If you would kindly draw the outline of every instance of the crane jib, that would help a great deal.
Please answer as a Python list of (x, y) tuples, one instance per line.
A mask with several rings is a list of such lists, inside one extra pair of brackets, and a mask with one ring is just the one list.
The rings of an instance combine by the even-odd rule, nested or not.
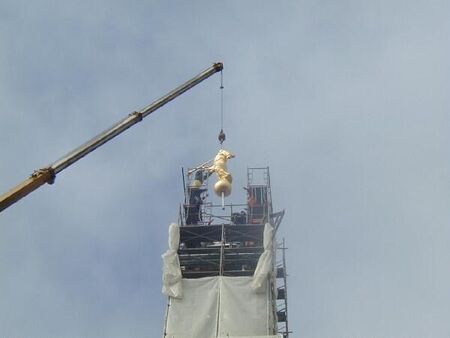
[(94, 150), (137, 123), (150, 114), (209, 77), (223, 69), (223, 63), (216, 63), (178, 87), (174, 89), (162, 97), (143, 108), (130, 114), (126, 117), (85, 143), (59, 159), (47, 167), (37, 170), (28, 178), (7, 192), (0, 196), (0, 212), (46, 183), (52, 184), (57, 174)]

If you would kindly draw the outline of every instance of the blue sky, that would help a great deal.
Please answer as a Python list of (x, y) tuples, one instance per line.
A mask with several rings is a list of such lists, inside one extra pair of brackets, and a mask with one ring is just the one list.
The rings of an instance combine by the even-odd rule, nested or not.
[[(296, 337), (448, 337), (450, 333), (450, 275), (449, 150), (450, 133), (449, 94), (450, 90), (449, 3), (445, 1), (243, 1), (121, 1), (37, 2), (0, 0), (0, 191), (5, 192), (36, 169), (47, 165), (134, 110), (144, 106), (218, 60), (224, 62), (224, 95), (226, 146), (238, 156), (228, 165), (234, 177), (233, 201), (243, 201), (247, 166), (270, 166), (275, 209), (287, 209), (279, 235), (287, 237), (291, 329)], [(166, 249), (167, 225), (176, 219), (182, 192), (180, 168), (201, 163), (215, 155), (220, 124), (220, 77), (214, 76), (145, 120), (132, 129), (58, 175), (54, 186), (45, 186), (0, 214), (0, 337), (158, 337), (161, 333), (166, 301), (161, 293), (161, 255)]]

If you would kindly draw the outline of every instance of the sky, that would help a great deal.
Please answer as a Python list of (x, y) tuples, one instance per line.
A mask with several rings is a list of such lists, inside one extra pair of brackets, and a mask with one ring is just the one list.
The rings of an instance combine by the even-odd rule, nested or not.
[[(0, 0), (0, 192), (5, 192), (39, 168), (44, 167), (135, 110), (140, 109), (217, 61), (224, 62), (224, 127), (227, 137), (224, 147), (237, 155), (228, 164), (235, 180), (230, 201), (244, 202), (247, 166), (270, 166), (274, 209), (287, 211), (278, 235), (287, 241), (289, 316), (292, 337), (419, 338), (450, 337), (450, 174), (449, 145), (450, 141), (450, 26), (448, 1), (397, 0), (205, 1), (43, 1)], [(161, 293), (161, 255), (167, 248), (167, 225), (176, 219), (183, 196), (181, 169), (209, 160), (218, 150), (217, 135), (220, 129), (220, 75), (215, 75), (148, 117), (144, 121), (57, 175), (55, 185), (45, 185), (0, 214), (0, 337), (89, 337), (161, 337), (166, 300)]]

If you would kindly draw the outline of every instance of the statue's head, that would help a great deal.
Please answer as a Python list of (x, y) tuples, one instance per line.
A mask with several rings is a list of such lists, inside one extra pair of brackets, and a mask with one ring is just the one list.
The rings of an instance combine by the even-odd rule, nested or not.
[(224, 156), (227, 160), (235, 157), (235, 155), (228, 151), (223, 149), (220, 149), (218, 155), (220, 156)]

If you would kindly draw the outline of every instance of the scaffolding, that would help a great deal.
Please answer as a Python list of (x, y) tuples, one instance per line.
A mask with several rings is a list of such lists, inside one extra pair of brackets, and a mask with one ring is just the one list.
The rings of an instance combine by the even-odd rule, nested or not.
[(287, 248), (285, 245), (285, 240), (283, 237), (282, 241), (277, 244), (277, 251), (281, 253), (281, 259), (277, 261), (276, 268), (277, 301), (278, 334), (282, 334), (283, 338), (288, 338), (290, 333), (289, 329), (288, 316), (288, 300), (287, 283), (286, 260), (286, 252)]
[[(274, 238), (284, 216), (284, 210), (273, 213), (269, 167), (256, 167), (247, 169), (246, 203), (218, 205), (212, 203), (208, 197), (208, 175), (201, 170), (193, 171), (188, 168), (187, 172), (196, 173), (186, 176), (182, 170), (185, 196), (184, 202), (180, 207), (179, 223), (180, 241), (178, 252), (181, 272), (183, 279), (194, 279), (215, 276), (233, 277), (242, 276), (253, 276), (260, 257), (264, 250), (264, 228), (266, 223), (270, 223), (274, 229)], [(280, 262), (274, 260), (273, 267), (274, 273), (270, 283), (272, 298), (272, 308), (275, 328), (273, 334), (277, 331), (283, 337), (289, 337), (289, 332), (287, 314), (287, 283), (285, 269), (285, 246), (283, 238), (282, 244), (274, 242), (273, 252), (282, 251)]]
[(180, 210), (180, 221), (181, 225), (198, 225), (231, 224), (239, 225), (248, 224), (263, 224), (268, 221), (273, 214), (269, 167), (255, 167), (253, 168), (247, 168), (247, 186), (243, 188), (247, 191), (247, 199), (246, 203), (221, 205), (215, 205), (209, 201), (208, 188), (209, 174), (202, 169), (194, 168), (188, 168), (187, 172), (196, 174), (185, 174), (184, 168), (182, 171), (184, 187), (184, 203)]
[[(184, 190), (185, 194), (184, 203), (180, 210), (180, 242), (179, 255), (183, 278), (193, 278), (222, 275), (227, 276), (249, 276), (253, 274), (259, 257), (264, 250), (263, 245), (263, 233), (265, 222), (271, 222), (277, 229), (285, 212), (273, 213), (270, 183), (269, 167), (258, 167), (256, 168), (247, 168), (246, 203), (236, 204), (216, 205), (208, 200), (208, 175), (201, 170), (197, 170), (194, 175), (185, 175), (183, 171)], [(188, 168), (187, 173), (194, 171)]]

